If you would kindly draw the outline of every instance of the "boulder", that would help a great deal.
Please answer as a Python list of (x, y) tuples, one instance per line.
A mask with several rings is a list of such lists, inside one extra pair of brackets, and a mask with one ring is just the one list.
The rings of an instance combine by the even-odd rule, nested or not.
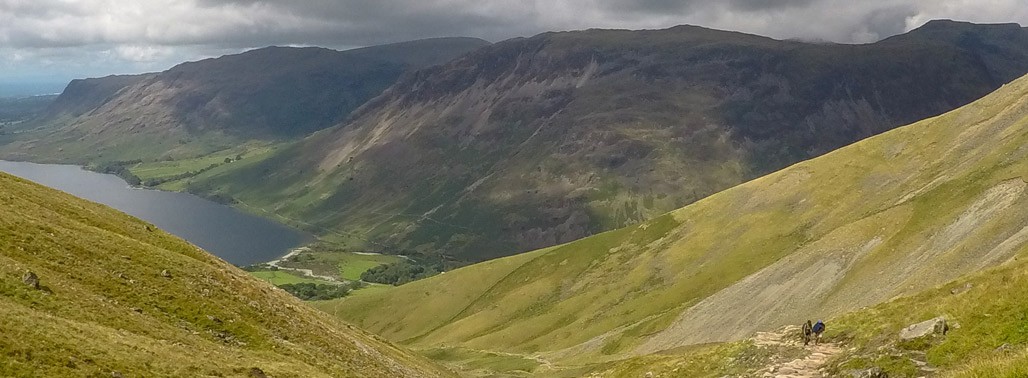
[(31, 287), (36, 290), (40, 289), (40, 281), (38, 277), (34, 272), (28, 271), (23, 276), (23, 282)]
[(935, 318), (907, 326), (901, 330), (899, 336), (901, 340), (909, 340), (936, 334), (945, 335), (948, 330), (945, 318), (941, 317), (937, 317)]
[(261, 369), (257, 367), (252, 367), (254, 368), (251, 368), (249, 373), (250, 377), (255, 378), (266, 378), (268, 377), (265, 372)]
[(872, 367), (872, 368), (860, 370), (851, 371), (849, 375), (853, 378), (888, 378), (888, 374), (878, 367)]

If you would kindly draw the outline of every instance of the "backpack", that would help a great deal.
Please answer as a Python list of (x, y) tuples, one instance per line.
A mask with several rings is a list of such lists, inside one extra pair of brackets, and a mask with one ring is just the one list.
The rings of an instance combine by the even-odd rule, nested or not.
[(819, 321), (813, 327), (812, 331), (815, 333), (820, 333), (824, 332), (825, 328), (825, 324)]

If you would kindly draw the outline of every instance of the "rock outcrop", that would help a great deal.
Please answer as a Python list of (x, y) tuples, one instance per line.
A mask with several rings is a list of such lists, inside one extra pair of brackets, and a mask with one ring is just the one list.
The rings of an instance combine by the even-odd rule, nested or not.
[(949, 328), (944, 317), (937, 317), (922, 322), (910, 325), (901, 330), (899, 336), (901, 340), (909, 340), (923, 337), (931, 335), (945, 335)]

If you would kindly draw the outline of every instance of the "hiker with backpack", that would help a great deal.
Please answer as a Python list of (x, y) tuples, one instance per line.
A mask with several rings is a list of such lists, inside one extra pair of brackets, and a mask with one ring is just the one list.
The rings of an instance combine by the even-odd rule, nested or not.
[(812, 327), (811, 330), (814, 336), (814, 341), (815, 345), (818, 345), (826, 328), (825, 324), (822, 320), (818, 320)]
[(811, 321), (807, 320), (802, 326), (802, 334), (803, 338), (804, 346), (807, 346), (811, 340), (813, 333), (813, 329)]

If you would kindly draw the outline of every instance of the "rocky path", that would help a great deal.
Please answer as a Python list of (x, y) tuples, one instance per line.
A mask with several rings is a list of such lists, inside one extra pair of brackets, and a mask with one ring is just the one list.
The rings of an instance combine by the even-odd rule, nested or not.
[(754, 339), (755, 345), (772, 346), (780, 346), (801, 347), (811, 352), (804, 357), (774, 364), (766, 368), (761, 376), (767, 378), (819, 378), (824, 376), (821, 370), (827, 361), (844, 350), (840, 346), (832, 343), (822, 343), (816, 346), (812, 344), (804, 347), (796, 335), (800, 332), (798, 327), (787, 327), (775, 332), (758, 332)]

